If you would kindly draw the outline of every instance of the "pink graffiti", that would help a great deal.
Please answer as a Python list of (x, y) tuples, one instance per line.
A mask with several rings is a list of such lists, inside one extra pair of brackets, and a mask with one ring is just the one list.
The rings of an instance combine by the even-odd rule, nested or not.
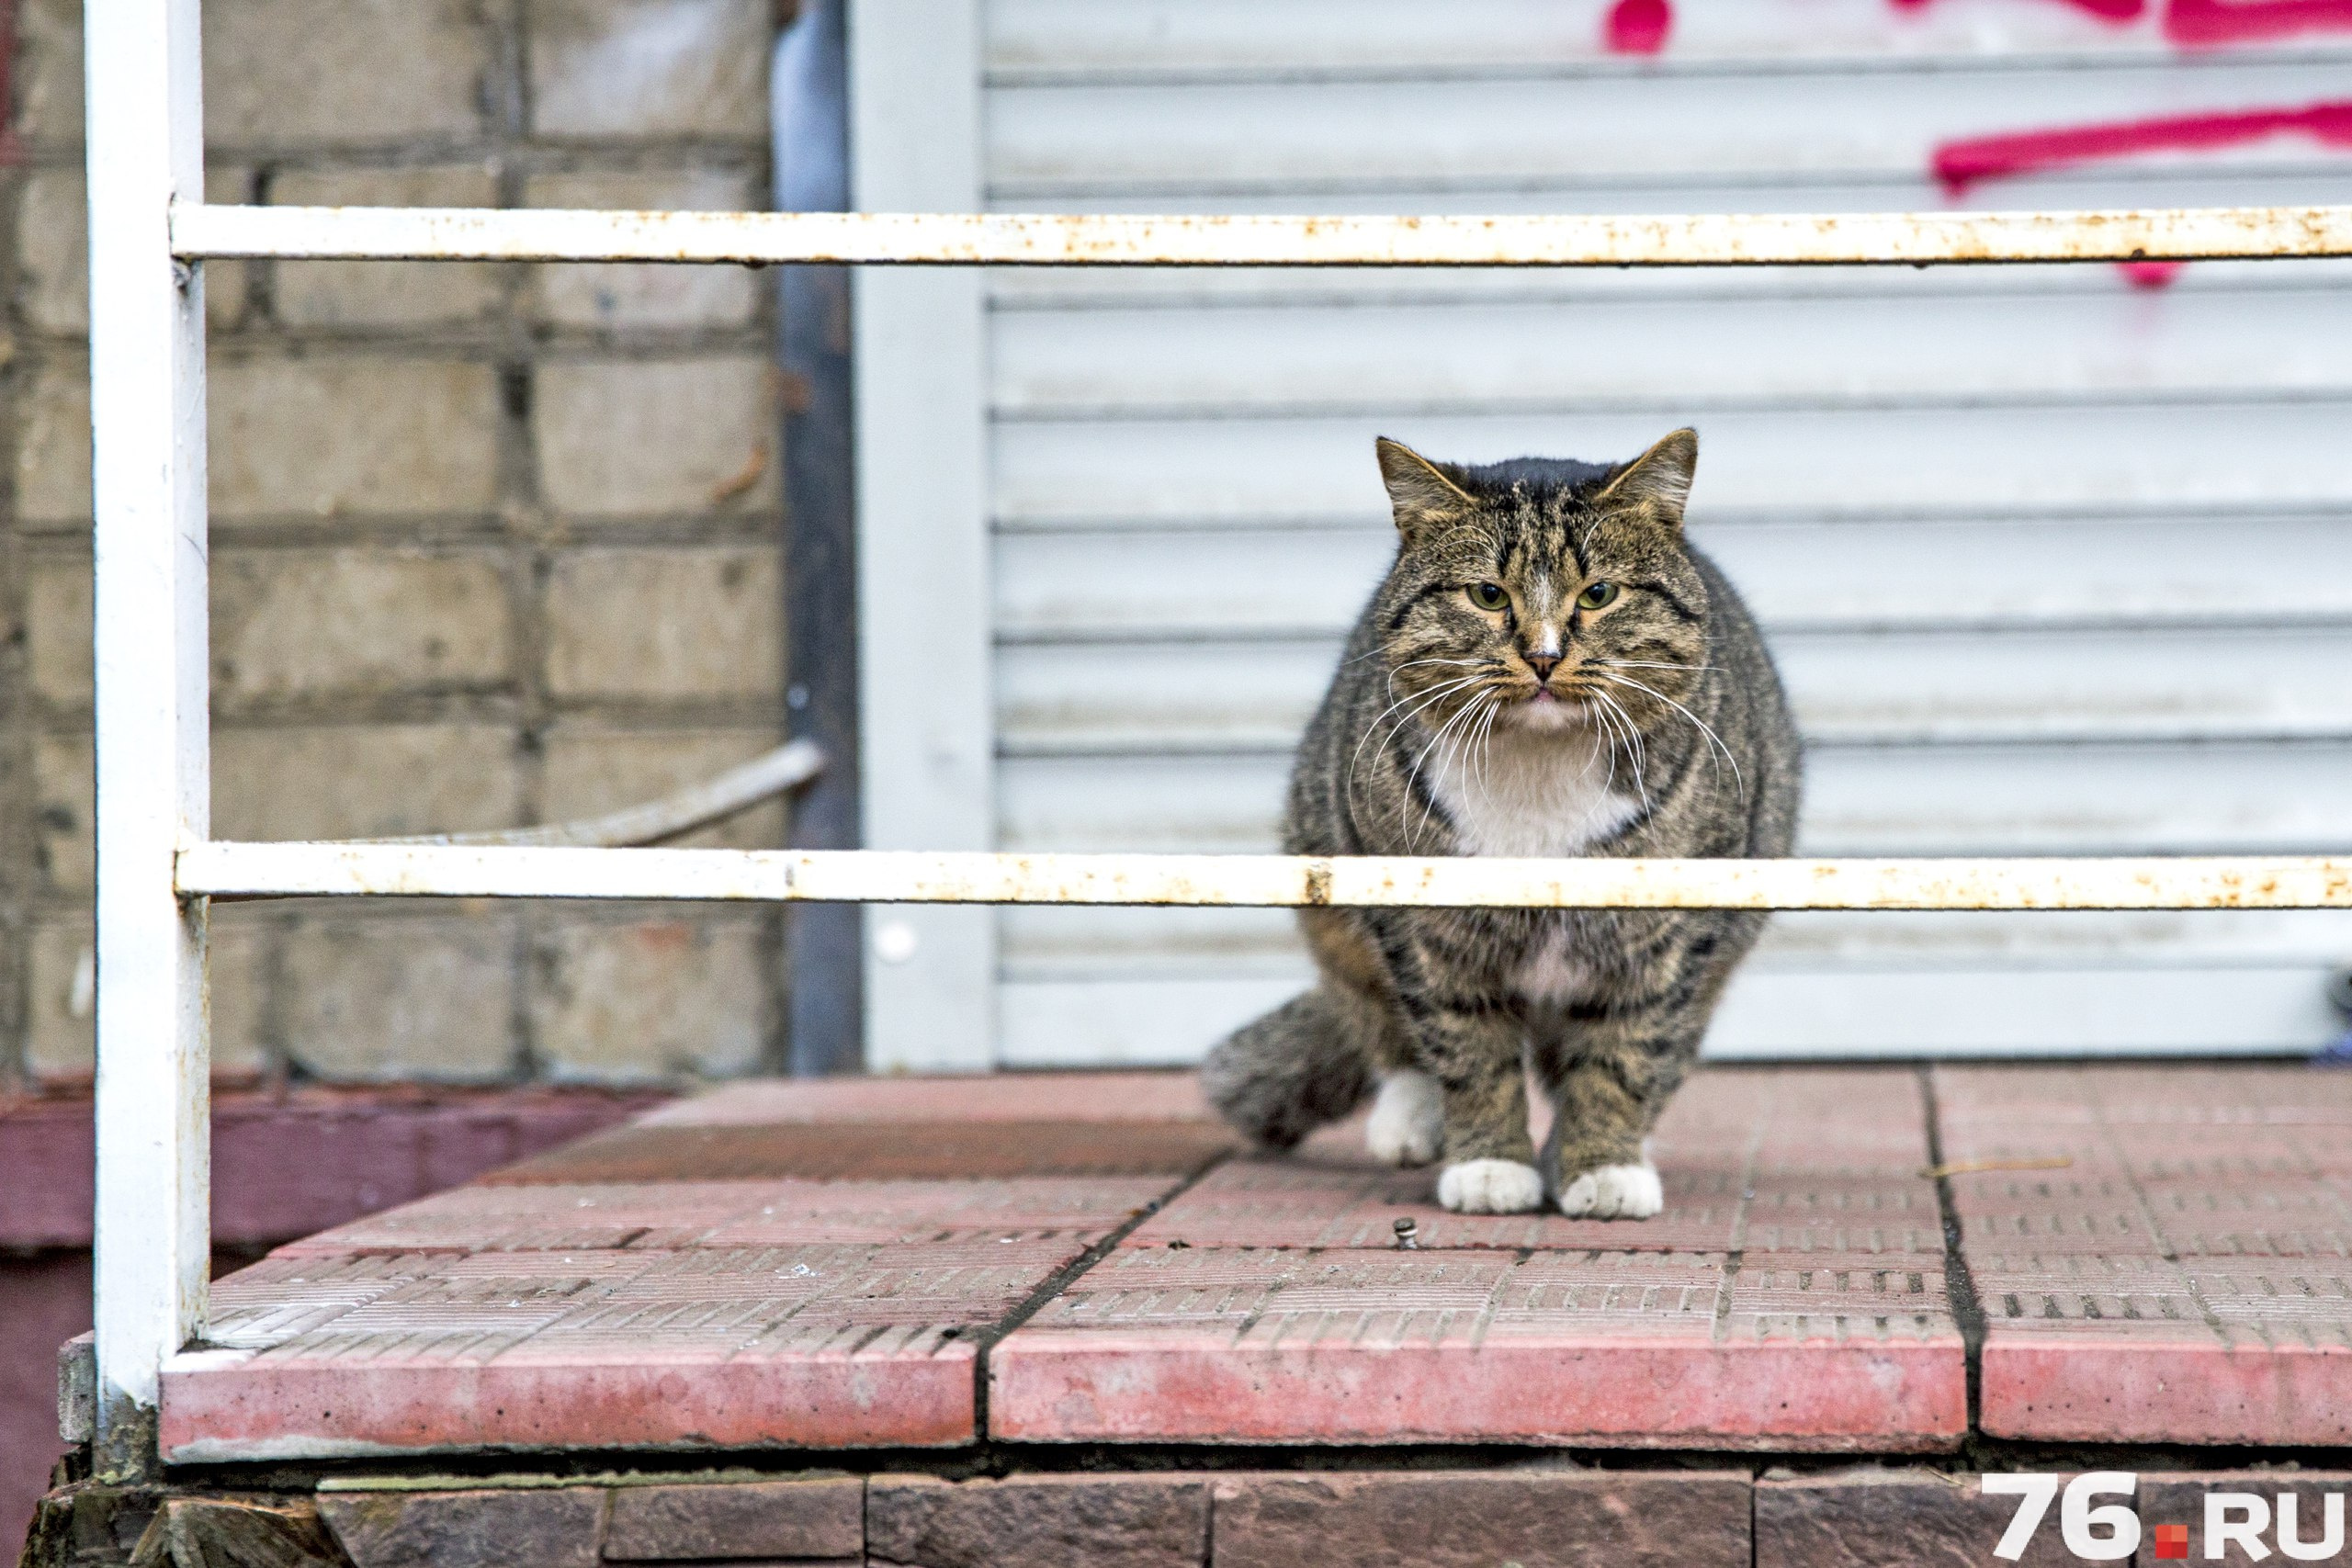
[(1603, 36), (1606, 47), (1612, 53), (1649, 56), (1663, 51), (1674, 21), (1670, 0), (1617, 0), (1606, 15)]
[(2169, 0), (2162, 21), (2165, 39), (2182, 49), (2211, 49), (2236, 43), (2268, 41), (2316, 32), (2352, 30), (2352, 0)]
[[(2108, 21), (2125, 22), (2138, 19), (2145, 11), (2147, 0), (2058, 0), (2062, 4)], [(1910, 11), (1924, 9), (1930, 0), (1890, 0), (1897, 10)]]
[[(2312, 33), (2352, 31), (2352, 0), (2165, 0), (2160, 23), (2165, 38), (2177, 47), (2190, 51), (2221, 48), (2234, 44), (2267, 42)], [(2148, 13), (2148, 0), (2055, 0), (2071, 8), (2119, 25), (2137, 21)], [(1889, 0), (1896, 11), (1923, 10), (1930, 0)]]
[(1948, 192), (1957, 197), (1983, 182), (2154, 152), (2218, 150), (2282, 135), (2306, 135), (2329, 147), (2352, 147), (2352, 100), (2335, 100), (2293, 108), (2201, 114), (2014, 132), (1955, 141), (1938, 146), (1933, 155), (1933, 173)]

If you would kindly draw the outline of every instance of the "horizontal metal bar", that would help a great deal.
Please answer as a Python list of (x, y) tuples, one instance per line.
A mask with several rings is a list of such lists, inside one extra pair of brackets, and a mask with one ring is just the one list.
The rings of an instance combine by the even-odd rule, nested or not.
[(2134, 909), (2352, 908), (2352, 857), (1824, 860), (1631, 860), (957, 853), (420, 846), (395, 844), (210, 842), (185, 846), (178, 858), (178, 889), (184, 897), (403, 896), (832, 902), (1299, 907), (1702, 908), (1760, 909)]
[(1170, 216), (534, 210), (178, 205), (173, 208), (174, 252), (187, 258), (418, 259), (1075, 265), (1552, 266), (1963, 264), (2342, 256), (2352, 254), (2352, 206), (2264, 207), (2137, 210), (1620, 216)]

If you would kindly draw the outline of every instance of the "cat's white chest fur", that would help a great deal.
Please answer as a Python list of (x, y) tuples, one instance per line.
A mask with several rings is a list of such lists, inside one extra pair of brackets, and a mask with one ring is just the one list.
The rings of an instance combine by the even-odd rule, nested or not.
[(1479, 745), (1456, 748), (1430, 772), (1433, 795), (1454, 824), (1462, 853), (1505, 857), (1571, 857), (1625, 826), (1641, 809), (1624, 761), (1612, 760), (1600, 736), (1583, 728), (1507, 731), (1498, 728)]
[[(1570, 857), (1624, 826), (1641, 808), (1637, 796), (1616, 786), (1632, 782), (1622, 761), (1614, 770), (1599, 737), (1579, 728), (1496, 734), (1483, 753), (1453, 758), (1432, 776), (1434, 794), (1455, 825), (1463, 852), (1479, 856)], [(1512, 990), (1532, 1002), (1558, 1006), (1575, 999), (1588, 990), (1589, 975), (1570, 950), (1565, 924), (1544, 932), (1512, 977)]]

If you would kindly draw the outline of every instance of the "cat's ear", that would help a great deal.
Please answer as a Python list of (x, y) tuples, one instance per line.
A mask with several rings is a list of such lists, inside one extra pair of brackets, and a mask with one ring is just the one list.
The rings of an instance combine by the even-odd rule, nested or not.
[(1645, 505), (1669, 527), (1680, 528), (1695, 468), (1698, 442), (1695, 430), (1686, 427), (1668, 434), (1623, 468), (1595, 498), (1595, 503)]
[(1416, 543), (1430, 526), (1464, 514), (1476, 504), (1444, 466), (1433, 463), (1404, 445), (1385, 436), (1375, 441), (1376, 456), (1399, 532), (1408, 545)]

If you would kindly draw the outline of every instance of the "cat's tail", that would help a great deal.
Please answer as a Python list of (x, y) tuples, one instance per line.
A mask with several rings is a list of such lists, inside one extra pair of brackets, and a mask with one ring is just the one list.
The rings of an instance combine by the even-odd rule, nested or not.
[(1373, 1067), (1342, 1005), (1320, 986), (1236, 1031), (1210, 1052), (1202, 1067), (1203, 1087), (1209, 1100), (1227, 1121), (1259, 1145), (1278, 1149), (1291, 1147), (1317, 1127), (1348, 1114), (1369, 1089)]

